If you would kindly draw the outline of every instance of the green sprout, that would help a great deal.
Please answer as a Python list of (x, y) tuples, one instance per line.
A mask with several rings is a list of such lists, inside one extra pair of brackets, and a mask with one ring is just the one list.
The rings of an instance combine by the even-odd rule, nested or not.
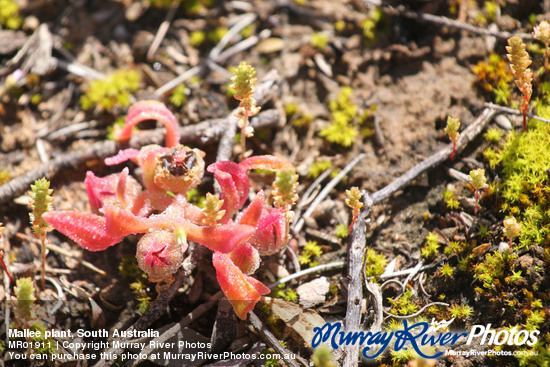
[(186, 93), (187, 89), (185, 85), (184, 84), (180, 84), (175, 88), (173, 89), (169, 99), (172, 104), (176, 107), (182, 107), (185, 103), (187, 99)]
[(550, 34), (550, 24), (546, 21), (541, 21), (538, 26), (534, 27), (533, 32), (534, 38), (542, 42), (545, 46), (545, 52), (544, 63), (545, 73), (548, 74), (549, 68), (548, 58), (549, 58)]
[(426, 243), (425, 245), (421, 250), (421, 254), (424, 258), (428, 259), (431, 258), (437, 254), (439, 250), (439, 238), (438, 234), (431, 232), (429, 232), (425, 239), (426, 239)]
[(387, 257), (383, 254), (376, 252), (373, 248), (368, 248), (365, 257), (365, 275), (368, 277), (372, 277), (376, 278), (383, 274), (388, 262)]
[(149, 295), (146, 287), (141, 280), (137, 280), (137, 281), (130, 284), (130, 287), (132, 290), (138, 303), (138, 312), (142, 315), (149, 310), (152, 299)]
[(454, 268), (452, 267), (448, 264), (443, 264), (439, 270), (442, 276), (447, 279), (452, 279), (454, 275)]
[(299, 260), (302, 265), (308, 265), (312, 267), (318, 265), (317, 259), (322, 255), (322, 248), (318, 245), (316, 241), (307, 241), (307, 242), (299, 256)]
[(260, 112), (260, 107), (256, 107), (256, 101), (252, 96), (255, 90), (254, 86), (257, 80), (255, 77), (256, 73), (255, 69), (245, 62), (241, 62), (234, 72), (234, 76), (231, 79), (232, 82), (231, 87), (235, 90), (234, 98), (240, 101), (239, 109), (235, 116), (239, 119), (238, 125), (241, 130), (241, 157), (244, 157), (246, 153), (246, 138), (253, 136), (254, 129), (249, 124), (249, 118)]
[(453, 118), (449, 116), (447, 120), (447, 124), (445, 129), (444, 131), (448, 134), (451, 141), (453, 145), (453, 148), (450, 156), (450, 160), (452, 160), (455, 154), (456, 148), (456, 143), (457, 143), (460, 136), (459, 130), (460, 126), (460, 124), (459, 119), (455, 118)]
[(191, 45), (196, 48), (199, 47), (203, 43), (206, 38), (206, 34), (203, 31), (197, 30), (191, 32), (189, 36), (189, 40)]
[(337, 367), (338, 363), (336, 362), (331, 350), (326, 344), (322, 344), (322, 345), (316, 348), (313, 353), (311, 357), (312, 362), (314, 367)]
[(85, 94), (81, 97), (80, 102), (82, 109), (87, 110), (94, 108), (100, 111), (112, 111), (116, 109), (122, 109), (130, 106), (131, 102), (132, 93), (138, 90), (140, 83), (140, 75), (137, 71), (129, 70), (119, 70), (109, 75), (104, 79), (90, 81), (87, 86)]
[(508, 39), (508, 46), (506, 46), (507, 54), (516, 85), (523, 95), (523, 97), (520, 101), (520, 105), (519, 109), (523, 116), (523, 131), (527, 131), (527, 114), (529, 101), (532, 93), (532, 83), (533, 74), (529, 67), (532, 61), (530, 59), (529, 55), (526, 50), (526, 46), (523, 42), (521, 36), (517, 35)]
[(503, 136), (501, 130), (496, 128), (489, 128), (484, 135), (486, 141), (492, 144), (497, 143), (501, 140)]
[(316, 32), (311, 36), (311, 40), (310, 42), (313, 47), (321, 51), (324, 50), (328, 43), (330, 39), (328, 35), (324, 33), (320, 32)]
[(345, 239), (345, 238), (349, 237), (349, 228), (347, 225), (343, 224), (338, 224), (336, 227), (334, 234), (337, 238)]
[(218, 223), (222, 219), (225, 214), (226, 210), (221, 210), (222, 206), (223, 206), (224, 200), (220, 200), (219, 195), (214, 195), (208, 192), (206, 195), (205, 205), (203, 211), (205, 218), (201, 221), (207, 225), (214, 225)]
[(487, 183), (486, 185), (487, 180), (485, 176), (485, 169), (475, 169), (470, 172), (468, 178), (470, 183), (474, 190), (475, 204), (474, 214), (477, 215), (478, 208), (480, 195), (480, 191), (488, 187)]
[(454, 318), (465, 319), (471, 317), (473, 314), (473, 310), (470, 306), (466, 305), (460, 305), (456, 304), (451, 306), (449, 310), (452, 317)]
[(310, 165), (307, 177), (314, 179), (315, 179), (322, 173), (327, 170), (332, 168), (332, 161), (330, 160), (319, 160)]

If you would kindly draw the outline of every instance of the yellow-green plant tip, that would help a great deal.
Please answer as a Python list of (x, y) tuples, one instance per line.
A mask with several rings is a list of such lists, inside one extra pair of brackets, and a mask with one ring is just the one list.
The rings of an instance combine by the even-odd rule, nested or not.
[(485, 188), (488, 187), (487, 183), (487, 180), (485, 176), (485, 170), (483, 169), (476, 169), (471, 171), (470, 172), (468, 177), (470, 183), (475, 190), (480, 190)]
[(352, 187), (351, 189), (347, 190), (346, 191), (347, 199), (345, 199), (345, 204), (349, 206), (350, 208), (358, 210), (363, 207), (364, 204), (361, 201), (361, 193), (358, 187)]
[(448, 134), (451, 141), (453, 142), (457, 142), (460, 135), (459, 133), (460, 123), (458, 118), (454, 118), (449, 116), (447, 120), (447, 124), (445, 130), (443, 131)]
[(508, 46), (506, 46), (507, 56), (511, 64), (511, 69), (517, 86), (524, 95), (530, 98), (532, 91), (532, 87), (531, 83), (533, 74), (529, 67), (532, 61), (530, 59), (529, 55), (526, 50), (526, 46), (519, 35), (517, 35), (508, 39)]
[(31, 184), (30, 204), (32, 208), (32, 213), (30, 213), (30, 219), (33, 226), (33, 230), (36, 235), (41, 235), (52, 229), (49, 224), (42, 220), (42, 215), (52, 209), (53, 197), (50, 196), (54, 189), (50, 189), (50, 183), (47, 179), (43, 178), (35, 181), (34, 185)]
[(293, 169), (289, 170), (282, 170), (277, 172), (275, 180), (273, 184), (272, 194), (274, 198), (274, 206), (288, 211), (293, 204), (297, 201), (298, 197), (296, 193), (296, 190), (298, 186), (298, 179), (299, 177)]
[(34, 302), (36, 301), (35, 294), (35, 290), (34, 285), (32, 279), (27, 277), (17, 279), (15, 288), (14, 289), (17, 302), (16, 309), (15, 308), (17, 317), (27, 323), (35, 318), (34, 311)]
[(504, 231), (504, 235), (507, 239), (511, 241), (513, 240), (520, 235), (521, 229), (521, 228), (515, 217), (508, 217), (503, 221)]
[(337, 367), (338, 365), (332, 352), (330, 348), (325, 344), (323, 344), (315, 349), (311, 357), (312, 362), (314, 367)]
[(223, 205), (224, 201), (219, 199), (219, 195), (214, 195), (210, 193), (206, 193), (206, 199), (204, 205), (203, 212), (206, 217), (202, 220), (204, 224), (211, 225), (215, 224), (222, 219), (226, 211), (220, 209)]
[(538, 26), (534, 27), (533, 32), (534, 38), (542, 42), (546, 45), (550, 45), (550, 23), (546, 21), (541, 21)]
[(249, 97), (253, 94), (254, 90), (254, 85), (258, 79), (255, 78), (256, 72), (254, 68), (243, 61), (239, 65), (235, 71), (234, 75), (231, 79), (232, 82), (231, 87), (235, 90), (234, 97), (239, 100), (245, 99)]

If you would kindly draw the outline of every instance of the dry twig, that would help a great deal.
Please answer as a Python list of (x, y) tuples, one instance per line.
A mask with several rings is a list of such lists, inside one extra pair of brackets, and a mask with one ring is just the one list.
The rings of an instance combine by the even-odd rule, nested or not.
[(522, 33), (511, 33), (503, 31), (493, 31), (475, 26), (467, 23), (441, 16), (413, 11), (408, 9), (404, 5), (393, 6), (385, 3), (381, 0), (362, 0), (362, 2), (368, 5), (380, 7), (386, 14), (395, 16), (396, 15), (425, 22), (433, 23), (444, 26), (461, 30), (480, 35), (491, 36), (502, 39), (507, 39), (517, 34), (521, 36), (523, 40), (533, 40), (534, 38), (532, 34)]
[[(363, 260), (366, 247), (366, 221), (372, 209), (373, 203), (368, 194), (364, 194), (364, 205), (351, 229), (350, 236), (350, 241), (348, 251), (348, 288), (347, 307), (345, 319), (345, 332), (348, 333), (356, 330), (361, 323), (361, 302), (363, 298), (363, 276), (360, 275), (363, 268)], [(353, 367), (358, 366), (358, 358), (359, 344), (354, 343), (349, 345), (344, 345), (343, 356), (343, 365)]]

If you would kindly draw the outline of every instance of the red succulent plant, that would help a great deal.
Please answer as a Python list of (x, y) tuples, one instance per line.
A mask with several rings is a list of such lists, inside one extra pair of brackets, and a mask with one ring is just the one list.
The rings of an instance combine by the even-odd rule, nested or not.
[(258, 268), (261, 255), (270, 255), (284, 248), (287, 236), (286, 211), (266, 204), (263, 191), (258, 192), (247, 207), (241, 211), (249, 196), (248, 171), (255, 169), (266, 169), (274, 171), (295, 169), (286, 159), (270, 156), (253, 156), (238, 163), (226, 161), (209, 165), (206, 170), (213, 174), (221, 189), (221, 197), (214, 207), (219, 209), (219, 215), (207, 218), (205, 212), (185, 199), (187, 191), (197, 186), (202, 180), (204, 172), (204, 153), (179, 144), (179, 135), (175, 116), (161, 103), (149, 101), (135, 103), (128, 112), (125, 126), (114, 135), (120, 140), (128, 140), (136, 123), (148, 119), (158, 119), (167, 129), (166, 146), (148, 145), (139, 149), (126, 149), (105, 160), (106, 165), (115, 165), (131, 160), (142, 168), (141, 184), (129, 174), (129, 169), (125, 168), (118, 174), (114, 174), (100, 178), (89, 171), (84, 182), (93, 213), (84, 213), (72, 211), (51, 211), (44, 214), (44, 219), (56, 229), (89, 251), (101, 251), (120, 242), (129, 234), (145, 234), (138, 240), (136, 255), (140, 268), (148, 274), (151, 281), (164, 281), (170, 278), (180, 267), (188, 246), (187, 241), (192, 241), (207, 247), (213, 251), (213, 262), (221, 289), (230, 301), (239, 317), (244, 320), (263, 294), (269, 293), (269, 288), (251, 276)]

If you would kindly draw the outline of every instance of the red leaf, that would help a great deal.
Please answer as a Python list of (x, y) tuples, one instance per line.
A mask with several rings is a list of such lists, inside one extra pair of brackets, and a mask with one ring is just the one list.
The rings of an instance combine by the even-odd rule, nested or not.
[(270, 289), (255, 278), (245, 275), (231, 260), (228, 255), (217, 252), (213, 253), (213, 264), (216, 269), (217, 279), (222, 290), (232, 305), (238, 317), (245, 320), (249, 311), (253, 309), (261, 296), (269, 293)]
[(43, 218), (57, 230), (71, 239), (87, 250), (92, 251), (101, 251), (121, 241), (125, 237), (121, 236), (114, 236), (107, 233), (106, 228), (106, 218), (104, 217), (89, 213), (83, 213), (71, 211), (50, 211), (43, 214)]

